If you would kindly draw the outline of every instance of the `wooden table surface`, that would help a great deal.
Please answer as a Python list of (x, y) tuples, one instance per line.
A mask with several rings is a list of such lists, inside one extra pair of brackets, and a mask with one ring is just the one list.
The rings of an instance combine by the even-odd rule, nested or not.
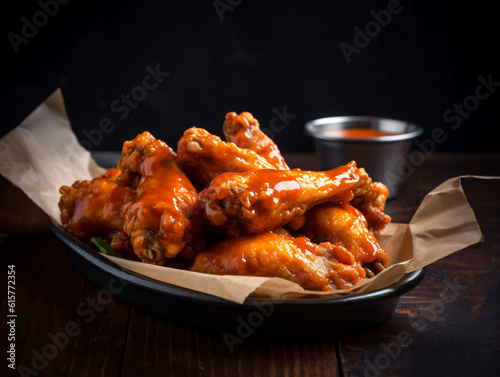
[[(65, 248), (49, 230), (47, 216), (22, 192), (0, 176), (0, 246), (2, 266), (0, 277), (2, 299), (2, 364), (0, 375), (45, 376), (354, 376), (500, 376), (500, 181), (463, 180), (465, 191), (485, 235), (485, 241), (428, 266), (424, 281), (416, 288), (402, 297), (393, 316), (383, 324), (365, 333), (315, 342), (265, 342), (248, 339), (231, 353), (220, 335), (196, 331), (161, 321), (115, 299), (102, 304), (99, 288), (78, 273), (68, 260)], [(500, 175), (500, 155), (435, 154), (428, 157), (405, 182), (398, 198), (388, 202), (387, 211), (395, 222), (408, 222), (426, 193), (448, 178), (463, 174)], [(15, 365), (20, 369), (13, 371), (8, 368), (9, 335), (7, 286), (9, 265), (15, 266)], [(289, 154), (287, 160), (291, 166), (317, 170), (318, 164), (314, 156)]]

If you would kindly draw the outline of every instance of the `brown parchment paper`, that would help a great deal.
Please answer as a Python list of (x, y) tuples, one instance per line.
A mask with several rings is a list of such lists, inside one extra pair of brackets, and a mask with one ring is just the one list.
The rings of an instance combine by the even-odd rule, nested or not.
[[(328, 296), (369, 291), (385, 287), (399, 281), (404, 274), (418, 269), (450, 254), (482, 241), (483, 237), (473, 211), (468, 202), (461, 186), (461, 177), (456, 177), (442, 183), (425, 197), (409, 224), (389, 224), (381, 233), (378, 240), (389, 255), (390, 266), (373, 278), (363, 280), (351, 289), (325, 292), (307, 291), (295, 283), (279, 278), (236, 276), (218, 276), (157, 266), (106, 256), (110, 260), (125, 269), (168, 283), (217, 296), (241, 304), (250, 295), (269, 297), (278, 299), (307, 296)], [(71, 185), (75, 180), (91, 179), (105, 171), (97, 165), (88, 152), (80, 145), (71, 129), (59, 88), (39, 106), (16, 128), (0, 139), (0, 173), (21, 189), (56, 222), (60, 224), (58, 204), (60, 195), (59, 188), (63, 185)], [(500, 177), (467, 176), (468, 178), (495, 179)]]
[(40, 207), (52, 218), (60, 224), (59, 211), (57, 205), (60, 195), (56, 186), (65, 181), (70, 185), (75, 181), (81, 179), (90, 179), (104, 172), (91, 157), (89, 152), (79, 144), (75, 135), (72, 131), (66, 112), (60, 89), (57, 89), (19, 125), (0, 140), (0, 173), (21, 189)]

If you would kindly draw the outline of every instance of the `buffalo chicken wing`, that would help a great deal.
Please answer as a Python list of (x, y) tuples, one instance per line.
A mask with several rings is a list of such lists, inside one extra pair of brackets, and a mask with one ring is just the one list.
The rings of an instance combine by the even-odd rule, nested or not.
[[(223, 127), (223, 131), (227, 140), (237, 145), (238, 147), (252, 150), (263, 157), (277, 169), (282, 170), (288, 170), (289, 168), (275, 143), (260, 129), (258, 121), (248, 112), (243, 112), (238, 115), (234, 112), (228, 112)], [(385, 204), (388, 193), (387, 187), (383, 184), (379, 182), (372, 182), (370, 189), (366, 194), (355, 197), (351, 203), (360, 210), (367, 219), (369, 228), (376, 234), (388, 224), (391, 219), (388, 215), (384, 213)], [(297, 227), (297, 224), (303, 223), (305, 219), (296, 218), (295, 224), (291, 224), (292, 228)]]
[(351, 204), (363, 213), (367, 221), (368, 227), (377, 235), (391, 220), (390, 216), (384, 213), (385, 205), (388, 194), (388, 189), (382, 182), (372, 182), (369, 191), (365, 194), (354, 198)]
[(326, 242), (319, 245), (311, 242), (305, 237), (296, 238), (274, 233), (263, 233), (258, 235), (248, 236), (239, 236), (208, 246), (206, 250), (197, 255), (191, 269), (193, 271), (221, 275), (241, 275), (271, 277), (280, 277), (294, 282), (300, 285), (305, 289), (318, 290), (348, 289), (365, 276), (365, 271), (357, 265), (352, 254), (343, 247)]
[(223, 131), (227, 141), (231, 142), (241, 148), (252, 150), (267, 160), (274, 167), (279, 170), (288, 170), (289, 168), (274, 141), (267, 136), (260, 128), (258, 121), (248, 112), (243, 112), (239, 115), (233, 111), (226, 114), (226, 119), (223, 125)]
[(163, 264), (167, 258), (172, 258), (182, 252), (185, 257), (193, 257), (194, 252), (203, 246), (201, 210), (197, 205), (197, 192), (176, 161), (175, 154), (163, 141), (155, 139), (149, 132), (144, 132), (131, 141), (124, 142), (122, 157), (118, 165), (123, 173), (116, 178), (119, 185), (137, 187), (137, 197), (123, 206), (124, 222), (124, 230), (131, 238), (133, 248), (135, 253), (144, 261), (157, 264)]
[(308, 237), (315, 242), (327, 242), (344, 247), (353, 254), (356, 261), (362, 267), (369, 266), (373, 273), (379, 272), (388, 266), (388, 256), (380, 246), (376, 238), (367, 228), (367, 221), (360, 211), (349, 205), (343, 206), (333, 203), (324, 203), (313, 208), (307, 211), (304, 226), (297, 232)]
[(77, 181), (71, 187), (63, 185), (60, 189), (61, 197), (59, 203), (61, 214), (61, 222), (64, 229), (86, 243), (93, 237), (100, 237), (106, 240), (114, 250), (125, 251), (132, 251), (130, 239), (123, 231), (123, 217), (121, 211), (122, 206), (135, 197), (135, 190), (127, 187), (118, 186), (115, 181), (116, 177), (120, 174), (120, 170), (111, 167), (107, 172), (92, 180)]
[(344, 204), (349, 203), (354, 196), (363, 194), (368, 191), (371, 181), (364, 170), (356, 168), (355, 161), (346, 165), (324, 172), (315, 172), (296, 170), (262, 170), (244, 173), (225, 173), (213, 179), (209, 187), (203, 190), (199, 195), (199, 201), (205, 211), (206, 216), (212, 225), (226, 227), (230, 236), (245, 233), (255, 234), (269, 231), (286, 224), (298, 216), (304, 214), (307, 209), (317, 204), (328, 201)]
[(218, 137), (201, 128), (192, 127), (185, 132), (178, 142), (177, 157), (179, 162), (188, 176), (197, 187), (205, 188), (212, 179), (221, 174), (227, 172), (242, 172), (253, 171), (263, 169), (273, 169), (272, 165), (252, 150), (240, 148), (232, 143), (227, 143), (223, 141)]

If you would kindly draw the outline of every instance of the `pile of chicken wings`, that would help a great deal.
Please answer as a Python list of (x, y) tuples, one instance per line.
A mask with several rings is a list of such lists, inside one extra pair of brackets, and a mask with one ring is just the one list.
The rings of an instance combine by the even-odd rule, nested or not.
[(121, 158), (117, 167), (90, 181), (77, 181), (71, 186), (61, 186), (60, 210), (63, 228), (85, 243), (94, 237), (101, 237), (114, 249), (143, 262), (212, 274), (278, 277), (292, 281), (309, 290), (348, 289), (362, 279), (373, 276), (387, 267), (389, 258), (377, 241), (376, 235), (392, 220), (384, 212), (388, 190), (382, 183), (372, 181), (363, 168), (358, 168), (354, 161), (329, 171), (317, 172), (289, 168), (275, 143), (260, 129), (258, 121), (248, 112), (238, 114), (231, 112), (226, 115), (223, 130), (226, 142), (202, 128), (191, 127), (178, 141), (177, 152), (147, 131), (124, 143)]

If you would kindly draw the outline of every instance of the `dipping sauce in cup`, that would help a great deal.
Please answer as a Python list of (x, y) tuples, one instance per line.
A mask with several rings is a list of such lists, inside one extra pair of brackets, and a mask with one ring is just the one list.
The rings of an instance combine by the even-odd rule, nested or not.
[(328, 170), (355, 160), (358, 167), (363, 167), (374, 181), (379, 181), (385, 184), (389, 190), (389, 198), (395, 198), (401, 185), (407, 177), (408, 167), (404, 164), (409, 164), (408, 157), (413, 139), (422, 134), (422, 128), (414, 124), (398, 120), (361, 116), (341, 116), (317, 119), (306, 123), (304, 132), (315, 139), (316, 149), (320, 156), (323, 170)]
[(386, 136), (397, 135), (397, 133), (386, 132), (374, 129), (363, 129), (358, 129), (333, 130), (327, 130), (321, 133), (322, 135), (327, 137), (346, 138), (362, 138), (375, 137)]

